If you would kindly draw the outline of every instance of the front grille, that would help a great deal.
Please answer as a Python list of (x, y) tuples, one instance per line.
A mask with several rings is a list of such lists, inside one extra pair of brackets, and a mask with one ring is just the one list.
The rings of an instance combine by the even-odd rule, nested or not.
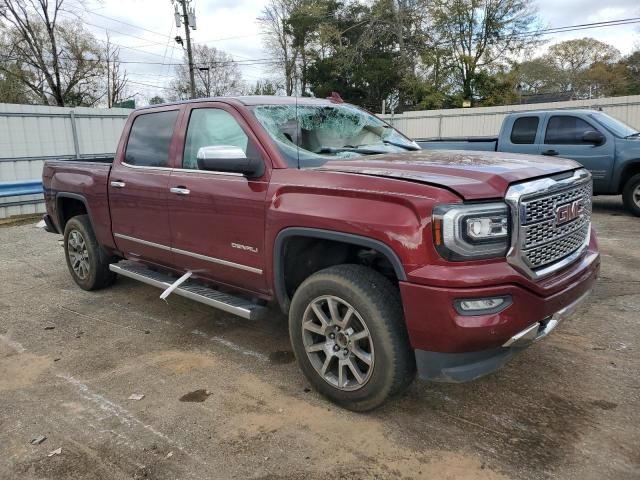
[[(584, 245), (590, 230), (592, 186), (590, 182), (575, 186), (541, 197), (525, 198), (521, 201), (523, 216), (521, 220), (520, 240), (521, 254), (524, 261), (533, 269), (544, 267), (558, 261), (571, 254)], [(558, 225), (556, 219), (557, 208), (576, 201), (578, 202), (580, 214), (574, 219), (566, 223)]]

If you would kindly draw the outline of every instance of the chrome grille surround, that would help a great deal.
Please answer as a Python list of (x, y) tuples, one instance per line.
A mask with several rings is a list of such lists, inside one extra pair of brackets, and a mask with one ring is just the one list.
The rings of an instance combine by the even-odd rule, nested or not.
[[(506, 201), (510, 206), (512, 225), (511, 245), (507, 254), (507, 261), (514, 267), (533, 279), (543, 278), (572, 263), (583, 253), (589, 243), (591, 224), (592, 183), (590, 173), (584, 169), (580, 169), (566, 175), (558, 175), (511, 186), (507, 192)], [(556, 208), (578, 200), (580, 207), (580, 212), (577, 218), (561, 225), (556, 225)]]

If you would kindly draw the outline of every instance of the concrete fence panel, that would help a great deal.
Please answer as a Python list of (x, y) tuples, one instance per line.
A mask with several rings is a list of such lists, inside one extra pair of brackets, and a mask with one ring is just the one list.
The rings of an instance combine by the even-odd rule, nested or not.
[[(97, 109), (81, 107), (72, 108), (26, 105), (0, 104), (0, 186), (9, 182), (28, 182), (41, 179), (43, 164), (46, 159), (68, 159), (107, 155), (114, 155), (124, 125), (131, 109)], [(43, 212), (44, 208), (42, 194), (0, 197), (0, 219), (15, 215)]]

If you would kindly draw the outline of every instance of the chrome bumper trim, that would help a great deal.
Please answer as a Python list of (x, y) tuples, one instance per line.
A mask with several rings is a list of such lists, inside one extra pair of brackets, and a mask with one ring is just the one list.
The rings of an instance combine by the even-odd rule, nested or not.
[(586, 299), (591, 294), (591, 289), (576, 300), (560, 310), (541, 322), (537, 322), (514, 335), (501, 346), (506, 347), (514, 347), (518, 348), (528, 346), (532, 343), (545, 337), (558, 326), (560, 322), (573, 313)]

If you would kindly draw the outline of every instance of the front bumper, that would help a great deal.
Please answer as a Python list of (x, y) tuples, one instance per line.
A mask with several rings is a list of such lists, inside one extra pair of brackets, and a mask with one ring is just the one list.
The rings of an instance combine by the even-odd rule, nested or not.
[[(419, 377), (427, 379), (454, 382), (469, 381), (498, 369), (517, 352), (549, 334), (561, 321), (581, 304), (592, 289), (599, 273), (600, 263), (596, 237), (593, 233), (588, 250), (571, 266), (555, 275), (539, 282), (529, 281), (509, 267), (512, 273), (505, 274), (504, 269), (487, 264), (464, 265), (461, 272), (452, 268), (431, 285), (412, 281), (399, 283), (409, 338), (415, 353)], [(480, 299), (492, 297), (507, 297), (512, 300), (503, 310), (476, 315), (462, 315), (454, 308), (460, 299)]]
[(588, 291), (573, 302), (552, 315), (529, 326), (511, 337), (500, 347), (479, 352), (459, 353), (453, 353), (433, 352), (416, 349), (415, 351), (418, 376), (422, 379), (444, 382), (455, 383), (468, 382), (493, 372), (500, 368), (517, 353), (528, 347), (533, 343), (545, 337), (559, 325), (563, 320), (574, 312), (587, 298), (592, 291)]

